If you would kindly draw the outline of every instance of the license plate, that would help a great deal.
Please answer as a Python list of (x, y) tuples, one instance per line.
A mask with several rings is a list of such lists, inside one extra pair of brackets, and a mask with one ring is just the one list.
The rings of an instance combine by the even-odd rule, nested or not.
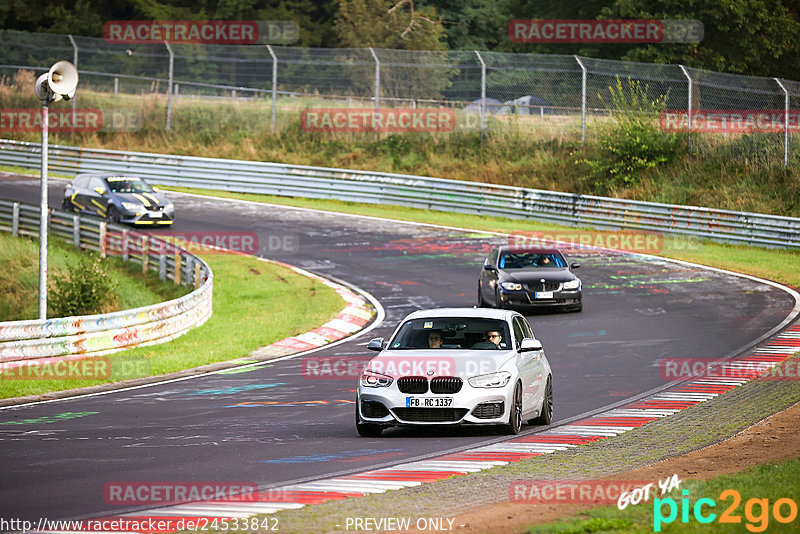
[(425, 408), (448, 407), (452, 406), (453, 402), (453, 398), (448, 397), (430, 398), (424, 397), (406, 397), (406, 407), (421, 407)]
[(163, 215), (163, 213), (161, 212), (150, 212), (150, 217), (153, 218), (161, 218)]
[(553, 298), (553, 292), (551, 291), (547, 291), (545, 292), (535, 292), (534, 294), (534, 298), (539, 299), (549, 299)]

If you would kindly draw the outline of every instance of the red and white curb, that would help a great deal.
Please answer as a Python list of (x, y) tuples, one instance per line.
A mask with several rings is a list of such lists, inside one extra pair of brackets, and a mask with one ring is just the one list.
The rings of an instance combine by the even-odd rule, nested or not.
[(331, 501), (406, 488), (479, 471), (607, 439), (712, 399), (752, 380), (800, 351), (800, 321), (781, 333), (766, 340), (743, 355), (727, 361), (728, 366), (741, 369), (734, 377), (704, 377), (678, 384), (668, 389), (592, 416), (547, 431), (461, 452), (424, 460), (327, 479), (283, 486), (228, 501), (215, 500), (182, 504), (118, 516), (130, 520), (170, 520), (206, 518), (210, 521), (250, 517), (257, 514), (267, 514)]
[(346, 306), (336, 317), (322, 325), (307, 332), (298, 335), (285, 338), (250, 353), (248, 357), (271, 356), (284, 356), (318, 348), (347, 337), (359, 331), (371, 320), (375, 313), (366, 300), (348, 288), (342, 285), (294, 266), (273, 260), (268, 261), (292, 270), (302, 275), (313, 279), (332, 289), (346, 302)]

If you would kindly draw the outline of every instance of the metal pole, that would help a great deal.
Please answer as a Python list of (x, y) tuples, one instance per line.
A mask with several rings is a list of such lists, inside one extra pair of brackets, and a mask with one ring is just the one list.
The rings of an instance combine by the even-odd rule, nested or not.
[(174, 56), (173, 52), (168, 42), (164, 40), (164, 43), (168, 51), (169, 55), (169, 66), (167, 100), (167, 107), (166, 130), (169, 131), (171, 127), (172, 92), (173, 76)]
[[(73, 65), (78, 69), (78, 48), (76, 43), (72, 35), (67, 35), (73, 47)], [(72, 124), (74, 129), (76, 117), (76, 98), (72, 98)]]
[(368, 47), (375, 61), (375, 87), (374, 91), (375, 109), (375, 115), (373, 118), (373, 127), (374, 129), (378, 126), (376, 122), (378, 119), (379, 109), (380, 87), (380, 60), (375, 52), (372, 47)]
[(778, 78), (773, 78), (776, 82), (784, 92), (785, 100), (784, 134), (784, 167), (788, 167), (788, 155), (789, 133), (789, 113), (790, 97), (789, 93), (787, 89), (784, 85)]
[(486, 65), (477, 49), (475, 52), (481, 64), (481, 104), (480, 108), (481, 128), (481, 134), (483, 135), (485, 131), (485, 119), (486, 97)]
[(582, 71), (582, 87), (581, 110), (581, 115), (582, 133), (581, 140), (582, 146), (585, 142), (586, 132), (586, 116), (587, 94), (587, 70), (580, 58), (575, 54), (574, 57), (578, 63)]
[(271, 118), (272, 124), (272, 128), (274, 129), (276, 125), (276, 109), (277, 87), (277, 58), (270, 44), (266, 46), (272, 58), (272, 114)]
[(48, 202), (48, 138), (49, 102), (43, 98), (42, 106), (41, 163), (40, 200), (39, 256), (39, 289), (38, 312), (39, 319), (46, 319), (47, 315), (47, 262)]
[(688, 128), (689, 130), (687, 143), (689, 151), (691, 151), (691, 137), (693, 126), (693, 86), (691, 77), (686, 69), (683, 65), (679, 65), (679, 66), (686, 77), (688, 81), (688, 104), (687, 108), (688, 114)]

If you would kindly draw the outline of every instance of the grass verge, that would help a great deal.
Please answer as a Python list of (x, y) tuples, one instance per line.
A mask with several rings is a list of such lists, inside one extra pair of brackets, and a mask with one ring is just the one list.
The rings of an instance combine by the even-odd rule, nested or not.
[(344, 304), (336, 292), (317, 281), (280, 266), (247, 256), (233, 255), (204, 256), (214, 272), (214, 314), (205, 324), (166, 344), (135, 348), (110, 356), (111, 378), (103, 380), (0, 380), (0, 399), (45, 393), (170, 373), (211, 363), (231, 360), (246, 356), (254, 350), (283, 338), (306, 331), (331, 319), (341, 310)]
[[(6, 233), (0, 233), (0, 270), (4, 275), (0, 280), (0, 321), (12, 321), (38, 318), (38, 241), (22, 237), (18, 238)], [(162, 281), (156, 276), (144, 276), (139, 266), (123, 261), (119, 258), (109, 257), (102, 263), (116, 283), (116, 290), (98, 312), (103, 313), (135, 308), (177, 298), (189, 292), (188, 288)], [(81, 259), (88, 255), (97, 256), (92, 251), (82, 252), (58, 240), (49, 240), (48, 245), (48, 289), (52, 292), (55, 279), (76, 266)], [(58, 316), (49, 306), (48, 317)]]
[[(666, 496), (620, 510), (614, 506), (593, 509), (559, 522), (533, 526), (526, 531), (530, 534), (574, 534), (590, 532), (614, 532), (637, 533), (668, 532), (756, 532), (797, 531), (797, 498), (800, 488), (800, 458), (774, 464), (766, 464), (740, 473), (715, 478), (704, 482), (691, 481), (681, 484), (681, 490), (689, 491), (684, 504), (681, 492), (675, 491)], [(775, 514), (775, 503), (783, 498), (778, 512), (782, 518), (790, 518), (794, 509), (794, 519), (785, 524), (777, 520)], [(705, 501), (700, 509), (695, 506), (701, 498), (710, 499), (715, 504)], [(726, 523), (721, 521), (722, 512), (728, 513), (731, 522)], [(667, 521), (671, 516), (673, 505), (676, 515), (671, 521)], [(711, 521), (700, 522), (697, 513), (701, 519), (713, 518)], [(688, 515), (682, 515), (685, 507)], [(725, 492), (732, 489), (736, 494)], [(786, 503), (788, 498), (793, 504)]]
[[(587, 229), (578, 229), (534, 221), (443, 212), (436, 212), (409, 207), (365, 204), (333, 200), (295, 198), (202, 189), (194, 189), (174, 187), (164, 189), (206, 195), (330, 211), (471, 229), (482, 231), (509, 233), (542, 232), (551, 233), (579, 231), (588, 234), (594, 242), (602, 242), (611, 233)], [(762, 277), (794, 287), (800, 287), (800, 251), (776, 249), (719, 243), (676, 237), (664, 236), (656, 247), (644, 252), (666, 257)]]

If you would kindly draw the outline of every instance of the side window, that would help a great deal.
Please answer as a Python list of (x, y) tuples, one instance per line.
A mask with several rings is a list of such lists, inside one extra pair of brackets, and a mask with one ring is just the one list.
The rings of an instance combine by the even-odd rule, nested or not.
[(527, 320), (526, 321), (524, 318), (520, 319), (523, 329), (524, 334), (526, 338), (535, 338), (535, 336), (530, 325)]
[(88, 186), (93, 192), (96, 188), (100, 187), (104, 190), (106, 189), (104, 185), (100, 179), (95, 177), (94, 177), (90, 179), (89, 186)]
[(514, 317), (513, 324), (514, 331), (514, 335), (516, 342), (516, 347), (519, 348), (521, 341), (525, 338), (524, 330), (521, 324), (520, 325), (521, 321), (519, 317)]
[(497, 256), (498, 254), (497, 249), (493, 249), (490, 254), (489, 257), (489, 262), (492, 266), (496, 266), (497, 260)]
[(75, 179), (73, 184), (75, 188), (87, 188), (88, 184), (88, 178), (86, 177), (80, 177)]

